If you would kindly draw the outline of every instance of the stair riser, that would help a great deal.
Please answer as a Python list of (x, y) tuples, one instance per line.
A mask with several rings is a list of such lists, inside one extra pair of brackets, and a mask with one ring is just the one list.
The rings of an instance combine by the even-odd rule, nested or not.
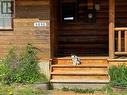
[(64, 79), (62, 80), (67, 79), (65, 80), (69, 79), (73, 79), (71, 80), (76, 79), (79, 80), (77, 79), (82, 80), (108, 80), (110, 78), (107, 76), (73, 76), (67, 75), (69, 76), (65, 75), (67, 76), (63, 75), (65, 76), (59, 75), (52, 75), (52, 77), (50, 78), (58, 80), (60, 79)]
[(58, 72), (56, 73), (61, 72), (66, 72), (64, 73), (70, 72), (74, 73), (75, 72), (83, 72), (87, 73), (85, 72), (94, 73), (99, 73), (97, 72), (102, 73), (107, 73), (107, 68), (52, 68), (52, 72)]
[[(102, 83), (104, 84), (100, 83), (83, 83), (85, 82), (77, 83), (62, 83), (56, 82), (58, 83), (51, 83), (53, 88), (56, 89), (61, 89), (67, 87), (65, 88), (76, 89), (74, 88), (83, 89), (100, 89), (104, 88), (107, 84), (108, 83)], [(96, 95), (94, 94), (85, 94), (87, 95)], [(72, 95), (76, 95), (78, 94), (74, 94)], [(84, 95), (84, 94), (80, 94), (83, 95)], [(66, 94), (67, 93), (64, 94), (64, 95)], [(99, 93), (98, 95), (100, 95)], [(69, 94), (67, 94), (67, 95), (68, 95)], [(63, 94), (62, 94), (62, 95), (63, 95)]]
[[(90, 63), (99, 64), (103, 64), (107, 63), (107, 60), (87, 60), (83, 59), (85, 60), (81, 59), (80, 62), (81, 60), (81, 65), (86, 64), (92, 64)], [(54, 61), (54, 64), (72, 64), (72, 60), (67, 59), (69, 60), (58, 60)]]

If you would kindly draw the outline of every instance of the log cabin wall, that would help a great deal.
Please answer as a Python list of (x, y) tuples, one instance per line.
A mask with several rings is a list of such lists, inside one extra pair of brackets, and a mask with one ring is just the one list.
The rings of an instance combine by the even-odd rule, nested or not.
[[(93, 56), (104, 55), (108, 55), (108, 33), (109, 15), (108, 10), (109, 12), (108, 0), (94, 0), (94, 2), (100, 6), (100, 9), (96, 11), (96, 22), (94, 23), (89, 23), (86, 21), (84, 20), (87, 20), (84, 15), (85, 8), (85, 4), (84, 0), (72, 0), (70, 1), (78, 2), (78, 7), (77, 16), (78, 16), (76, 21), (67, 23), (68, 22), (64, 22), (58, 21), (60, 22), (58, 32), (58, 56), (70, 56), (71, 54), (75, 54), (79, 56)], [(65, 1), (67, 0), (63, 0), (63, 2)]]
[[(9, 47), (10, 49), (12, 46), (16, 46), (16, 47), (20, 48), (24, 47), (28, 42), (32, 43), (34, 47), (36, 47), (39, 52), (38, 55), (39, 59), (46, 59), (46, 60), (50, 58), (50, 22), (49, 17), (50, 15), (49, 10), (50, 12), (49, 4), (49, 0), (16, 0), (15, 3), (15, 16), (13, 20), (14, 26), (14, 27), (13, 31), (0, 31), (0, 56), (4, 56), (7, 52)], [(46, 22), (47, 26), (45, 27), (35, 27), (34, 24), (36, 22)]]
[(116, 15), (115, 22), (116, 27), (127, 27), (127, 0), (116, 0), (116, 11), (115, 9), (116, 14), (114, 15)]
[[(49, 0), (16, 0), (15, 3), (15, 16), (13, 20), (14, 27), (12, 31), (1, 31), (0, 29), (0, 57), (2, 57), (6, 55), (8, 51), (8, 49), (14, 46), (15, 46), (19, 49), (21, 49), (27, 45), (27, 43), (32, 43), (33, 46), (37, 49), (38, 53), (38, 59), (40, 60), (39, 64), (42, 72), (48, 77), (49, 77), (49, 68), (50, 50), (50, 14)], [(37, 22), (43, 22), (47, 24), (47, 26), (43, 27), (36, 27), (33, 25)]]
[[(116, 18), (115, 16), (115, 27), (127, 27), (127, 0), (116, 0), (116, 2), (115, 0), (116, 4), (115, 8), (116, 6), (115, 14)], [(124, 32), (122, 32), (122, 52), (124, 49), (125, 44), (124, 43), (124, 38), (123, 40), (124, 36)], [(117, 43), (118, 45), (117, 41), (118, 43), (117, 39), (116, 39), (115, 38), (116, 44), (116, 49), (118, 49), (117, 45), (118, 47)], [(116, 38), (117, 38), (117, 35), (119, 34), (116, 34)]]

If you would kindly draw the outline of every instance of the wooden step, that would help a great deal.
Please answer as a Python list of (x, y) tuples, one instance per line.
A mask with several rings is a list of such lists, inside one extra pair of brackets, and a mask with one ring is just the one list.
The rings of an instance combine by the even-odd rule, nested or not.
[(81, 67), (77, 66), (78, 67), (74, 66), (76, 67), (68, 66), (61, 67), (60, 65), (58, 65), (56, 66), (58, 67), (52, 66), (51, 68), (51, 72), (56, 73), (77, 73), (90, 74), (107, 74), (108, 73), (107, 70), (107, 66), (79, 66)]
[(61, 80), (63, 79), (56, 80), (55, 78), (55, 80), (53, 79), (49, 81), (52, 83), (53, 82), (58, 83), (56, 82), (61, 83), (68, 83), (66, 82), (73, 83), (109, 83), (109, 80), (84, 80), (70, 79)]
[[(88, 66), (107, 66), (107, 59), (105, 58), (106, 59), (101, 59), (101, 56), (100, 59), (91, 59), (83, 58), (85, 59), (81, 58), (80, 57), (81, 65)], [(72, 64), (72, 62), (71, 58), (68, 57), (69, 59), (64, 58), (62, 59), (63, 58), (53, 59), (53, 64), (59, 64), (57, 65), (62, 64)], [(63, 65), (63, 67), (64, 67), (64, 66)]]
[(68, 72), (51, 72), (51, 75), (58, 75), (67, 76), (65, 75), (70, 76), (105, 76), (109, 74), (106, 72), (98, 72), (100, 71), (96, 72), (70, 72), (66, 71)]
[(104, 75), (94, 75), (96, 76), (90, 75), (71, 75), (67, 74), (69, 75), (53, 75), (52, 74), (51, 79), (57, 80), (56, 79), (58, 80), (61, 79), (65, 80), (63, 79), (71, 79), (74, 80), (72, 79), (83, 80), (92, 80), (90, 81), (99, 80), (108, 80), (110, 78), (108, 76)]
[(60, 63), (56, 65), (51, 65), (51, 68), (105, 68), (109, 65), (108, 64), (102, 63), (97, 63), (99, 64), (95, 63), (91, 63), (89, 62), (85, 63), (84, 61), (84, 64), (76, 65), (78, 66), (71, 64), (73, 62), (69, 63), (71, 62), (67, 63), (65, 63), (65, 65), (61, 63)]
[(110, 79), (108, 75), (108, 69), (107, 58), (105, 57), (100, 57), (94, 58), (94, 57), (92, 58), (88, 57), (84, 58), (86, 57), (81, 57), (81, 65), (77, 65), (77, 66), (72, 64), (72, 61), (70, 57), (66, 57), (64, 58), (53, 58), (55, 59), (51, 61), (54, 63), (55, 63), (55, 65), (51, 65), (51, 78), (50, 82), (53, 83), (97, 83), (101, 84), (105, 83), (109, 83), (109, 79)]

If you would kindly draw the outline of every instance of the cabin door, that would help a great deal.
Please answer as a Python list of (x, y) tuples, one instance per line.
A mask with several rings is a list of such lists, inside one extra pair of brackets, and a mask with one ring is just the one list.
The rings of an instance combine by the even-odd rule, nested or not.
[(80, 56), (97, 56), (108, 55), (108, 22), (109, 20), (108, 15), (109, 17), (108, 8), (108, 0), (59, 0), (59, 4), (57, 12), (58, 12), (58, 17), (56, 18), (59, 18), (57, 28), (57, 56), (69, 56), (72, 54), (74, 54)]

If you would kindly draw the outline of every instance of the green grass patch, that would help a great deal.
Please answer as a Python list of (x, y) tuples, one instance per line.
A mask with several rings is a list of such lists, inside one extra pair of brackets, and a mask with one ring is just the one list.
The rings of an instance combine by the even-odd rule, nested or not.
[(100, 89), (80, 89), (76, 88), (72, 89), (64, 87), (63, 86), (62, 91), (68, 92), (71, 91), (75, 93), (86, 94), (91, 94), (104, 95), (127, 95), (127, 89), (122, 89), (114, 88), (110, 85), (106, 85), (106, 86)]
[(49, 92), (47, 91), (42, 89), (36, 88), (32, 85), (24, 85), (18, 84), (14, 84), (9, 86), (7, 85), (0, 85), (0, 95), (45, 95)]
[(63, 91), (71, 91), (75, 93), (81, 93), (94, 94), (96, 90), (92, 89), (84, 89), (72, 88), (73, 89), (63, 87), (62, 90)]
[(119, 65), (118, 67), (114, 66), (110, 67), (109, 72), (111, 84), (113, 87), (123, 88), (127, 88), (127, 67), (124, 65)]

